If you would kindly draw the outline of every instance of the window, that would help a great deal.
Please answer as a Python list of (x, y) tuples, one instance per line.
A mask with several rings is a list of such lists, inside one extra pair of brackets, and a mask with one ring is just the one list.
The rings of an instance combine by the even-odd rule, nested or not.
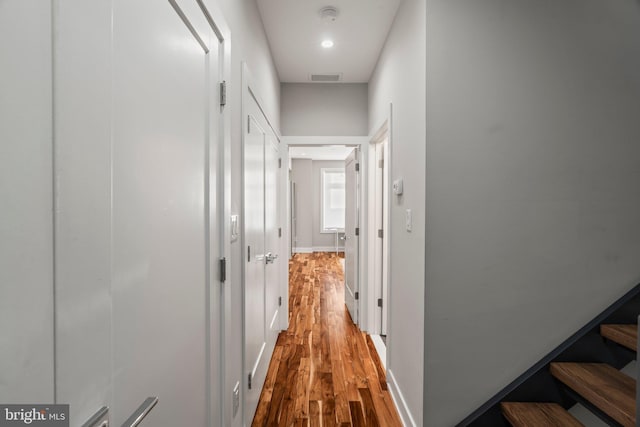
[(340, 231), (344, 230), (345, 222), (345, 172), (344, 168), (322, 168), (321, 173), (321, 231), (326, 233)]

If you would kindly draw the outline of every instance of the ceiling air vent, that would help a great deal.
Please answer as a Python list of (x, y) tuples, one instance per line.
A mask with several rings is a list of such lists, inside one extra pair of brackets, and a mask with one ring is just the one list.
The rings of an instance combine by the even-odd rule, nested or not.
[(332, 73), (328, 74), (311, 74), (309, 79), (313, 82), (337, 82), (342, 80), (342, 74), (340, 73)]

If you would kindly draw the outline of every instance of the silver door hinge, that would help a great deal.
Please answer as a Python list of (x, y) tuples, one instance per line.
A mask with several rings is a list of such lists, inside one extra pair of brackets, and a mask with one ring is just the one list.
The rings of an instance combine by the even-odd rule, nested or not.
[(247, 253), (247, 261), (250, 262), (250, 261), (251, 257), (250, 259), (251, 251), (250, 246), (248, 246)]
[(226, 104), (226, 81), (224, 81), (220, 83), (220, 106), (225, 106)]
[(226, 282), (226, 258), (222, 257), (219, 261), (220, 278), (220, 282)]
[(383, 302), (382, 298), (379, 298), (377, 301), (377, 305), (378, 307), (382, 307), (383, 306)]
[(248, 389), (250, 390), (252, 387), (252, 376), (250, 372), (248, 375)]
[(359, 293), (357, 290), (355, 293), (354, 299), (355, 297), (355, 300), (359, 300)]
[(384, 164), (384, 160), (382, 159), (380, 159), (378, 163), (378, 167), (381, 168), (383, 168)]
[(355, 236), (359, 236), (359, 227), (356, 227), (355, 230)]
[(358, 172), (359, 172), (360, 168), (360, 164), (358, 163), (356, 163), (355, 166), (355, 171)]
[(282, 166), (282, 158), (279, 158), (278, 161), (278, 168), (281, 168)]
[(281, 295), (278, 299), (278, 305), (281, 306), (282, 306), (282, 299)]
[(280, 237), (282, 237), (282, 228), (279, 228), (278, 231), (278, 237), (282, 238)]
[(378, 238), (383, 238), (383, 236), (384, 234), (382, 229), (379, 229), (378, 232)]

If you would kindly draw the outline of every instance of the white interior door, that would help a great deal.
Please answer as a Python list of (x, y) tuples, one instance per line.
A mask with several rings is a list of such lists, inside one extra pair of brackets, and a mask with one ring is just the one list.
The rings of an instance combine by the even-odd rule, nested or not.
[(53, 264), (52, 126), (51, 38), (51, 2), (16, 0), (0, 0), (0, 118), (0, 278), (0, 400), (3, 404), (35, 402), (52, 402), (54, 397)]
[(345, 303), (354, 323), (358, 324), (359, 320), (358, 315), (359, 284), (358, 271), (359, 235), (359, 200), (358, 196), (359, 180), (359, 162), (358, 158), (359, 150), (355, 148), (345, 161), (345, 188), (346, 192), (345, 199), (346, 204), (345, 209)]
[(209, 313), (209, 288), (213, 285), (211, 249), (218, 245), (211, 241), (208, 203), (210, 196), (209, 154), (211, 141), (218, 133), (211, 123), (217, 99), (211, 99), (218, 81), (218, 41), (195, 1), (151, 2), (144, 0), (116, 0), (113, 6), (113, 69), (114, 75), (113, 162), (113, 268), (116, 274), (113, 280), (113, 411), (112, 422), (116, 425), (123, 423), (147, 396), (158, 396), (160, 402), (145, 420), (146, 425), (169, 426), (187, 425), (200, 426), (210, 425), (207, 397), (210, 388), (208, 373), (212, 365), (208, 345), (212, 325), (208, 321), (218, 317)]
[(280, 309), (281, 304), (279, 282), (280, 284), (280, 239), (281, 234), (279, 209), (280, 203), (279, 187), (280, 165), (279, 142), (270, 127), (265, 142), (265, 158), (264, 162), (265, 178), (265, 245), (266, 251), (265, 296), (266, 318), (268, 325), (268, 338), (274, 346), (280, 329)]
[(279, 174), (279, 154), (278, 141), (253, 96), (249, 93), (245, 100), (246, 121), (247, 125), (244, 141), (244, 184), (245, 264), (244, 303), (245, 368), (247, 372), (247, 382), (245, 388), (245, 425), (250, 425), (253, 419), (279, 329), (279, 213), (279, 196), (278, 192)]

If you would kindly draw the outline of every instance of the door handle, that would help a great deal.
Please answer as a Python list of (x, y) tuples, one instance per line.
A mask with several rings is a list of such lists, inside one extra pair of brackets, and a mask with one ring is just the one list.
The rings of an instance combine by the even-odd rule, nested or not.
[(155, 406), (158, 402), (158, 397), (148, 397), (136, 410), (124, 423), (121, 427), (134, 427), (138, 426), (141, 422)]
[(270, 252), (265, 255), (266, 264), (274, 263), (274, 261), (278, 258), (278, 254), (273, 254)]

